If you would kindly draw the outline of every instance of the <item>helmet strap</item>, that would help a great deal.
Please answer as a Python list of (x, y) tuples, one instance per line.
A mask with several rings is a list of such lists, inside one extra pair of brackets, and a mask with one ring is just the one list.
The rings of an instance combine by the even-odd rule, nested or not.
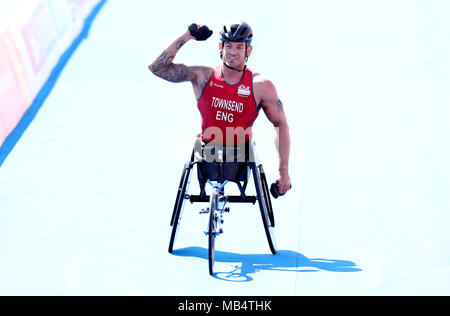
[(246, 68), (246, 64), (242, 70), (240, 70), (236, 68), (232, 67), (228, 65), (224, 62), (222, 63), (228, 68), (232, 70), (240, 72), (244, 72)]

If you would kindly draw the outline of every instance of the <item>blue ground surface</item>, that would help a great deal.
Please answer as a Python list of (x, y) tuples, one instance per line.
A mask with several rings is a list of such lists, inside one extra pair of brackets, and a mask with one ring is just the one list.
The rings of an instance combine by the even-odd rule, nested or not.
[[(450, 129), (448, 125), (450, 93), (450, 47), (446, 38), (448, 2), (442, 1), (381, 1), (371, 3), (356, 1), (252, 1), (240, 2), (202, 1), (160, 3), (108, 0), (93, 24), (88, 37), (72, 56), (36, 117), (0, 168), (0, 295), (56, 295), (450, 295), (449, 217), (450, 201)], [(257, 207), (236, 205), (225, 219), (225, 233), (217, 243), (216, 276), (207, 275), (207, 241), (203, 233), (205, 219), (198, 214), (200, 204), (187, 205), (174, 254), (168, 254), (169, 223), (179, 177), (201, 123), (190, 84), (169, 84), (148, 73), (147, 63), (194, 21), (210, 25), (216, 32), (208, 42), (186, 44), (176, 59), (214, 65), (219, 62), (217, 30), (224, 21), (235, 18), (246, 19), (255, 29), (254, 51), (248, 65), (273, 81), (285, 105), (292, 136), (291, 177), (294, 188), (282, 199), (274, 200), (278, 254), (270, 255)], [(271, 181), (275, 178), (276, 162), (272, 127), (263, 114), (257, 120), (254, 131), (259, 154)]]

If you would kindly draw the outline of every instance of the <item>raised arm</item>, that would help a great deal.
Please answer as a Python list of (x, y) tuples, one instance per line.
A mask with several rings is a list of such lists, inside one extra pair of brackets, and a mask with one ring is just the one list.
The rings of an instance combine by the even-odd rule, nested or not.
[(271, 123), (274, 125), (276, 134), (275, 137), (275, 144), (278, 152), (279, 162), (279, 176), (277, 180), (279, 187), (279, 192), (284, 193), (288, 191), (291, 186), (289, 174), (290, 137), (288, 125), (282, 102), (278, 96), (275, 86), (270, 81), (258, 74), (254, 77), (254, 89), (260, 104), (265, 114)]
[(159, 77), (170, 82), (177, 83), (190, 81), (192, 84), (196, 98), (199, 98), (213, 71), (213, 67), (203, 66), (190, 66), (183, 63), (172, 63), (179, 50), (189, 41), (193, 39), (200, 41), (205, 40), (211, 36), (212, 32), (205, 26), (203, 26), (193, 23), (186, 31), (171, 44), (154, 60), (148, 65), (148, 69), (154, 74)]
[(157, 76), (165, 80), (172, 82), (181, 82), (192, 81), (196, 80), (197, 73), (198, 67), (190, 67), (184, 64), (177, 64), (173, 63), (174, 58), (180, 49), (185, 43), (194, 38), (187, 29), (185, 33), (178, 38), (158, 56), (155, 60), (150, 63), (148, 67), (151, 72)]

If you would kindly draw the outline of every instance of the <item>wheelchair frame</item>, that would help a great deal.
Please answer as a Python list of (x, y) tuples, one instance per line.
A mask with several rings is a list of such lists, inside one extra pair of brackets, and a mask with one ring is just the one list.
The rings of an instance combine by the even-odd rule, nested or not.
[[(276, 254), (276, 243), (274, 231), (275, 223), (272, 205), (268, 186), (263, 167), (259, 162), (255, 148), (256, 146), (253, 140), (249, 140), (249, 155), (250, 159), (246, 160), (244, 164), (240, 164), (238, 173), (239, 179), (231, 179), (231, 181), (236, 183), (240, 191), (240, 195), (225, 195), (222, 189), (229, 179), (225, 179), (223, 175), (224, 166), (229, 162), (220, 161), (218, 165), (220, 168), (220, 174), (217, 185), (213, 186), (213, 191), (211, 195), (206, 195), (206, 191), (205, 187), (208, 182), (212, 185), (211, 181), (205, 177), (205, 172), (202, 167), (203, 157), (198, 155), (199, 145), (202, 149), (200, 140), (197, 140), (189, 160), (184, 166), (178, 188), (170, 224), (172, 228), (169, 245), (169, 253), (173, 252), (174, 246), (182, 216), (186, 199), (192, 203), (190, 204), (201, 202), (210, 203), (209, 237), (208, 250), (209, 248), (209, 271), (212, 276), (213, 272), (214, 258), (214, 239), (219, 233), (214, 231), (218, 217), (217, 213), (219, 211), (219, 201), (227, 203), (258, 203), (268, 243), (272, 254)], [(197, 195), (188, 194), (188, 192), (194, 165), (197, 165), (197, 173), (199, 177), (200, 193)], [(254, 181), (256, 195), (249, 196), (245, 193), (250, 176), (250, 170)], [(241, 177), (245, 172), (247, 173), (247, 177)], [(244, 169), (240, 169), (242, 165)]]

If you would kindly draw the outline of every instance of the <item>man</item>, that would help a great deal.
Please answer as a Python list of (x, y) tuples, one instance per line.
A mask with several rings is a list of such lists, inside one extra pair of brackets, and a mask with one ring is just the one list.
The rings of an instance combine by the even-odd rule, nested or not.
[[(181, 63), (173, 63), (174, 58), (182, 46), (190, 40), (202, 41), (208, 39), (213, 33), (206, 25), (191, 24), (186, 31), (159, 55), (148, 67), (151, 72), (161, 78), (174, 83), (191, 81), (202, 118), (202, 140), (206, 142), (213, 141), (228, 145), (243, 141), (248, 141), (251, 137), (251, 128), (258, 115), (258, 110), (262, 108), (269, 121), (274, 125), (276, 132), (276, 137), (275, 141), (278, 152), (279, 162), (279, 173), (277, 180), (279, 193), (284, 195), (291, 187), (288, 166), (289, 161), (290, 143), (289, 129), (281, 100), (278, 97), (275, 86), (267, 79), (257, 72), (251, 72), (246, 63), (252, 52), (253, 48), (251, 44), (253, 37), (252, 28), (246, 23), (241, 21), (226, 24), (220, 32), (221, 38), (219, 45), (220, 55), (223, 63), (215, 68), (204, 66), (191, 66)], [(231, 128), (232, 135), (228, 134)]]

